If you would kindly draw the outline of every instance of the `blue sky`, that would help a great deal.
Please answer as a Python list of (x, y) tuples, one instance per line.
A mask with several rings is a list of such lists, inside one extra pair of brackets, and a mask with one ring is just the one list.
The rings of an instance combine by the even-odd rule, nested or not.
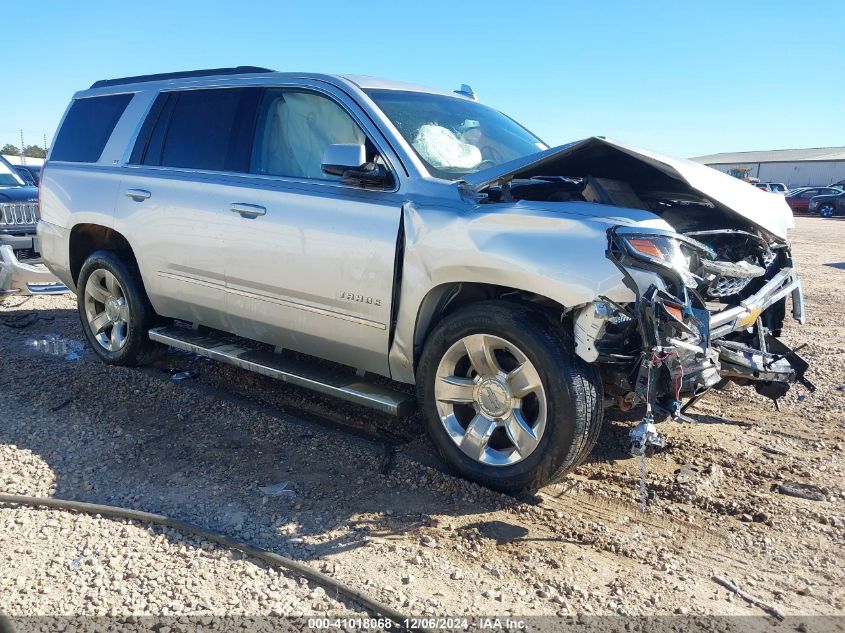
[(117, 2), (47, 0), (3, 3), (4, 53), (0, 107), (0, 144), (18, 143), (21, 127), (27, 143), (40, 143), (45, 132), (49, 141), (72, 93), (100, 78), (243, 64), (290, 70), (368, 74), (452, 89), (469, 82), (483, 101), (514, 117), (549, 143), (557, 144), (591, 135), (607, 135), (670, 154), (688, 156), (723, 151), (845, 145), (845, 4), (839, 0), (794, 2), (720, 1), (625, 2), (431, 1), (417, 3), (376, 0), (290, 2), (250, 0), (189, 2), (149, 0)]

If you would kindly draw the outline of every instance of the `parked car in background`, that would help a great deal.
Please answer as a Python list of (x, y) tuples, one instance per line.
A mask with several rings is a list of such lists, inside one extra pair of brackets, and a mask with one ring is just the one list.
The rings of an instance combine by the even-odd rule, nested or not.
[(28, 185), (37, 187), (39, 184), (41, 169), (41, 165), (15, 165), (13, 167), (16, 172)]
[(825, 195), (820, 195), (813, 198), (809, 201), (808, 207), (809, 213), (817, 213), (822, 217), (829, 218), (837, 215), (841, 215), (845, 214), (845, 192), (834, 189), (832, 190), (838, 193)]
[(786, 194), (785, 200), (794, 213), (808, 213), (810, 199), (817, 196), (828, 195), (838, 195), (843, 190), (833, 187), (804, 187), (792, 190)]
[(845, 180), (841, 180), (839, 181), (831, 184), (828, 186), (839, 188), (845, 190)]
[(788, 190), (785, 184), (781, 183), (767, 182), (757, 182), (752, 184), (757, 188), (771, 193), (786, 194)]
[(67, 292), (67, 288), (56, 279), (41, 262), (38, 241), (36, 235), (36, 224), (39, 218), (38, 211), (38, 189), (31, 185), (18, 174), (14, 166), (0, 156), (0, 297), (11, 294), (23, 295)]

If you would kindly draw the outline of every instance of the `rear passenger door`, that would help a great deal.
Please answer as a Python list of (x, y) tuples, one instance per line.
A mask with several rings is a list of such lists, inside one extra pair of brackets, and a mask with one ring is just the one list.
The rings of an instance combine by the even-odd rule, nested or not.
[(226, 312), (224, 227), (230, 214), (231, 188), (242, 183), (234, 174), (248, 171), (254, 119), (261, 92), (260, 88), (222, 88), (163, 92), (155, 100), (139, 134), (118, 193), (115, 220), (115, 229), (130, 237), (148, 293), (157, 313), (228, 330), (232, 329)]
[[(226, 245), (225, 268), (229, 311), (237, 334), (386, 375), (396, 250), (403, 200), (385, 141), (351, 99), (327, 86), (303, 84), (295, 87), (268, 88), (261, 99), (252, 150), (251, 173), (243, 187), (231, 189), (224, 241)], [(322, 155), (328, 144), (365, 144), (369, 160), (378, 155), (392, 173), (392, 183), (381, 189), (367, 189), (341, 183), (338, 177), (326, 175), (321, 170)]]

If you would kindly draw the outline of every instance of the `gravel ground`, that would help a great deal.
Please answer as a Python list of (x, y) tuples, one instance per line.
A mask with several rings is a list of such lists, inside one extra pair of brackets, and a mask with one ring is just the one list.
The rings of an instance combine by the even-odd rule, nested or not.
[[(805, 343), (816, 393), (797, 386), (782, 400), (780, 412), (752, 390), (735, 387), (707, 397), (694, 411), (695, 424), (663, 423), (668, 448), (648, 460), (649, 505), (644, 513), (638, 508), (638, 463), (626, 456), (627, 423), (608, 423), (589, 461), (563, 483), (524, 500), (500, 495), (452, 476), (431, 450), (417, 418), (396, 419), (315, 395), (263, 377), (174, 352), (150, 368), (107, 368), (84, 346), (72, 296), (7, 299), (0, 307), (0, 322), (27, 327), (0, 327), (0, 490), (4, 492), (100, 502), (170, 515), (301, 560), (412, 615), (568, 616), (573, 615), (760, 615), (762, 611), (712, 581), (714, 573), (726, 577), (787, 615), (841, 615), (845, 609), (845, 487), (842, 432), (845, 425), (845, 261), (845, 221), (799, 218), (794, 238), (804, 281), (809, 323), (787, 325), (785, 339), (795, 345)], [(221, 547), (166, 529), (58, 511), (0, 507), (0, 592), (3, 610), (11, 616), (55, 615), (286, 616), (293, 631), (304, 627), (307, 616), (364, 616), (359, 606), (327, 595), (323, 589)], [(785, 481), (815, 485), (822, 501), (781, 495), (777, 485)], [(65, 342), (46, 350), (36, 342), (46, 338)], [(171, 378), (182, 371), (196, 372), (187, 380)]]

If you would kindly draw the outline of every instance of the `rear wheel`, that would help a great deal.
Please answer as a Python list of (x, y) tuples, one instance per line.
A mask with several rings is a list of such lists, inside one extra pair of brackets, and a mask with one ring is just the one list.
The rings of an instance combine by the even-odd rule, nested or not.
[(148, 331), (154, 324), (156, 315), (147, 297), (134, 262), (127, 261), (108, 251), (97, 251), (87, 258), (82, 267), (78, 281), (78, 309), (84, 332), (93, 349), (102, 360), (109, 364), (134, 366), (151, 361), (159, 347), (148, 338)]
[(512, 493), (531, 491), (560, 478), (584, 459), (595, 444), (601, 424), (601, 384), (595, 369), (573, 354), (571, 342), (564, 334), (559, 323), (529, 307), (501, 302), (485, 302), (460, 310), (441, 321), (430, 335), (419, 365), (418, 386), (427, 426), (433, 441), (444, 458), (467, 478), (497, 490)]
[(825, 218), (829, 218), (833, 217), (834, 213), (834, 208), (833, 204), (827, 203), (820, 206), (819, 211), (819, 215)]

